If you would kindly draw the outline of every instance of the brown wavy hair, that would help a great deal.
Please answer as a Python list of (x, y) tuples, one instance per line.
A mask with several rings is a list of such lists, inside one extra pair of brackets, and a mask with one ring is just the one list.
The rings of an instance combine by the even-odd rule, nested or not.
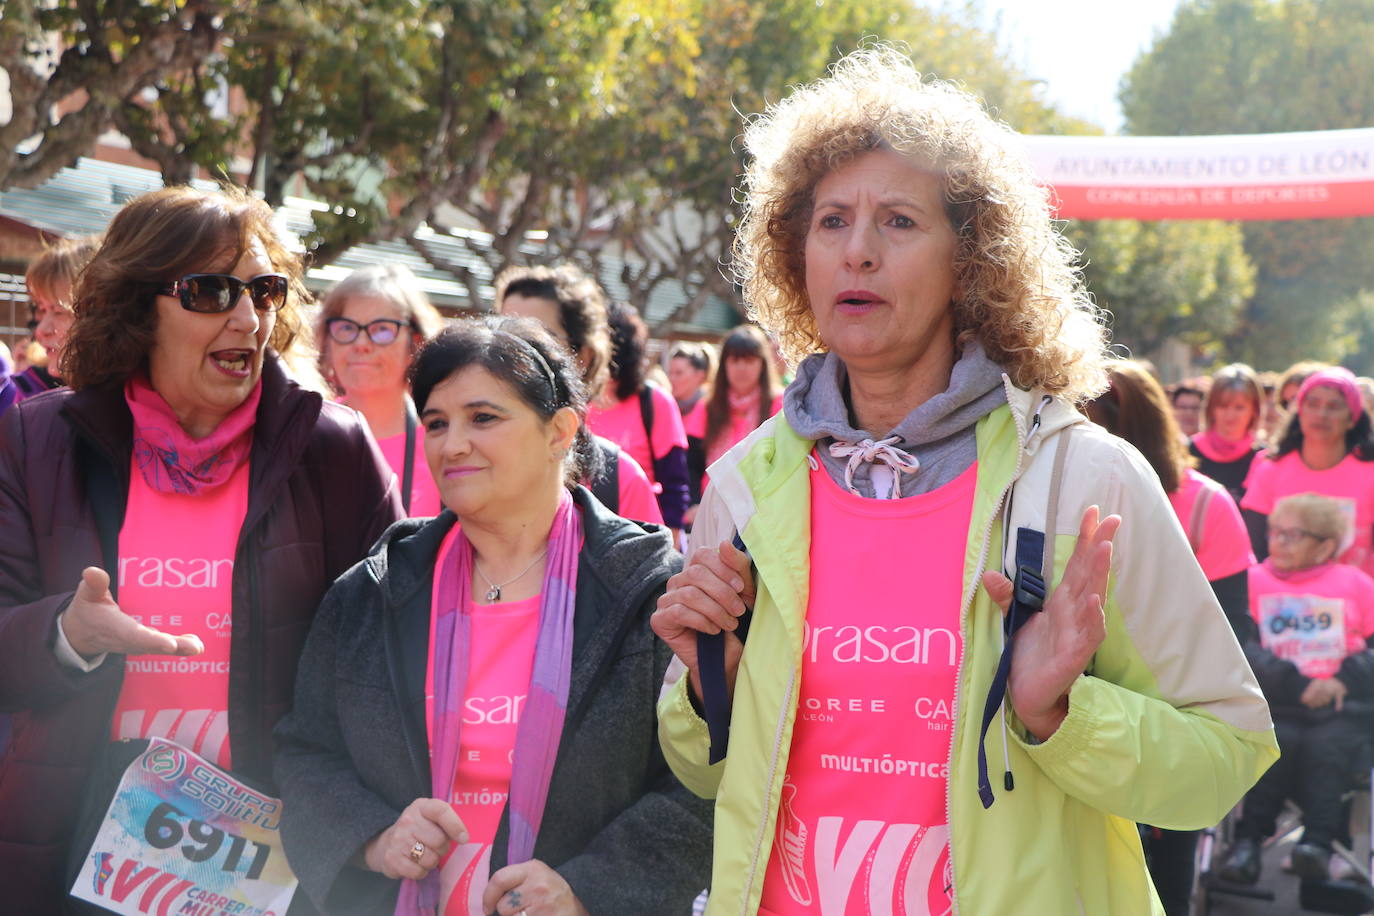
[(1221, 394), (1236, 392), (1243, 394), (1250, 400), (1254, 413), (1247, 432), (1252, 434), (1256, 432), (1263, 418), (1265, 395), (1259, 379), (1252, 368), (1242, 363), (1235, 363), (1224, 367), (1212, 375), (1211, 382), (1203, 399), (1203, 412), (1206, 428), (1212, 428), (1215, 424), (1215, 414)]
[[(47, 300), (54, 300), (53, 288), (62, 281), (74, 285), (81, 271), (97, 250), (101, 241), (99, 234), (61, 240), (48, 247), (29, 264), (25, 272), (25, 282), (31, 296), (40, 296)], [(63, 301), (62, 306), (70, 304)]]
[(1134, 361), (1120, 360), (1111, 363), (1108, 370), (1110, 389), (1085, 405), (1085, 412), (1091, 420), (1134, 446), (1155, 470), (1166, 493), (1173, 493), (1182, 485), (1186, 473), (1195, 463), (1163, 389), (1150, 372)]
[(155, 190), (132, 200), (118, 212), (106, 230), (103, 243), (79, 277), (73, 296), (74, 322), (64, 346), (63, 369), (72, 388), (123, 382), (142, 368), (156, 337), (157, 313), (155, 302), (158, 288), (183, 276), (238, 262), (254, 241), (262, 243), (274, 270), (289, 277), (291, 289), (267, 344), (284, 356), (302, 330), (302, 305), (311, 298), (303, 283), (302, 259), (286, 247), (272, 222), (274, 216), (267, 204), (232, 186), (208, 192), (184, 185)]
[(957, 238), (954, 266), (959, 296), (952, 304), (958, 346), (975, 338), (1020, 388), (1039, 387), (1079, 402), (1106, 388), (1106, 332), (1076, 270), (1077, 254), (1052, 223), (1048, 192), (1037, 180), (1010, 129), (993, 121), (974, 97), (947, 82), (923, 79), (906, 56), (888, 45), (871, 44), (839, 60), (826, 77), (797, 90), (747, 123), (743, 143), (750, 156), (741, 196), (744, 214), (734, 246), (733, 270), (744, 289), (749, 315), (775, 335), (791, 362), (824, 349), (806, 292), (804, 246), (812, 214), (814, 189), (821, 178), (869, 151), (891, 149), (935, 170), (942, 177), (945, 212)]

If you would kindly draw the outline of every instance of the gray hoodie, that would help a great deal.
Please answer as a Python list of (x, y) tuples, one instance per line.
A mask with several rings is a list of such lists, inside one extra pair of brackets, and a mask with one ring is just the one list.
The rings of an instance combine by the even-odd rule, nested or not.
[[(972, 465), (976, 458), (975, 423), (1006, 400), (1001, 368), (989, 359), (977, 342), (968, 346), (953, 367), (948, 389), (914, 408), (896, 427), (876, 439), (880, 441), (897, 437), (890, 445), (920, 462), (916, 473), (898, 473), (901, 497), (931, 491), (955, 479)], [(817, 441), (817, 452), (830, 477), (844, 487), (850, 458), (831, 455), (831, 443), (855, 444), (876, 438), (871, 432), (854, 429), (849, 418), (847, 369), (834, 352), (809, 356), (798, 366), (796, 378), (784, 393), (784, 414), (789, 425), (800, 435)], [(853, 486), (862, 497), (877, 497), (871, 460), (854, 461)]]

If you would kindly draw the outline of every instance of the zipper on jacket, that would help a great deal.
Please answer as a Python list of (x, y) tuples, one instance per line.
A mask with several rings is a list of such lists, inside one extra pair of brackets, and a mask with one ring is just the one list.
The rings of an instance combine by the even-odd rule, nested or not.
[[(960, 727), (959, 713), (967, 633), (967, 619), (987, 565), (989, 550), (989, 540), (1009, 494), (1022, 472), (1026, 446), (1031, 433), (1026, 430), (1017, 411), (1011, 408), (1010, 412), (1018, 433), (1017, 461), (1010, 479), (1004, 487), (996, 502), (981, 540), (980, 556), (960, 611), (961, 650), (956, 673), (955, 689), (951, 715), (953, 724), (947, 763), (947, 774), (945, 794), (946, 823), (949, 827), (950, 847), (949, 863), (953, 890), (951, 897), (952, 912), (957, 916), (959, 912), (958, 894), (959, 884), (954, 864), (953, 845), (954, 834), (952, 816), (953, 759)], [(1004, 374), (1004, 386), (1008, 382)]]
[[(791, 703), (793, 691), (795, 687), (799, 666), (794, 666), (780, 709), (780, 714), (775, 731), (774, 742), (767, 785), (770, 797), (776, 781), (778, 761), (781, 747), (782, 735), (787, 719), (787, 711)], [(743, 898), (744, 907), (741, 911), (741, 916), (750, 916), (748, 905), (757, 876), (761, 851), (765, 832), (768, 827), (768, 796), (765, 796), (763, 818), (756, 836), (754, 851)]]

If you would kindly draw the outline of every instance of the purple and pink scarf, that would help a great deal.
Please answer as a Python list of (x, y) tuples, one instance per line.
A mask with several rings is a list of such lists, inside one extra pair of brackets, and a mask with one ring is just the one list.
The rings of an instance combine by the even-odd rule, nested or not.
[[(578, 557), (582, 544), (581, 518), (568, 492), (564, 490), (550, 530), (533, 669), (526, 703), (517, 730), (509, 797), (508, 865), (531, 860), (543, 813), (566, 714), (570, 680)], [(448, 799), (451, 794), (459, 764), (460, 733), (469, 667), (470, 595), (474, 550), (460, 530), (443, 566), (435, 572), (439, 576), (433, 647), (434, 692), (429, 730), (433, 798)], [(419, 881), (403, 880), (394, 916), (434, 916), (441, 900), (438, 868)]]
[(125, 383), (124, 395), (133, 417), (133, 451), (134, 461), (147, 485), (158, 492), (195, 495), (222, 485), (251, 453), (252, 433), (261, 396), (261, 382), (255, 385), (248, 397), (225, 417), (210, 435), (196, 440), (183, 430), (173, 409), (153, 387), (146, 374), (138, 373)]

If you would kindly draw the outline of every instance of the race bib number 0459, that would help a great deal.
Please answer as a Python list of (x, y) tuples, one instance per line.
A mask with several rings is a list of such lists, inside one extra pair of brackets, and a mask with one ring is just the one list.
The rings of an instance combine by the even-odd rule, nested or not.
[(279, 831), (281, 801), (257, 792), (191, 752), (169, 741), (153, 738), (146, 752), (127, 767), (72, 891), (73, 896), (128, 916), (283, 916), (298, 884), (282, 852)]

